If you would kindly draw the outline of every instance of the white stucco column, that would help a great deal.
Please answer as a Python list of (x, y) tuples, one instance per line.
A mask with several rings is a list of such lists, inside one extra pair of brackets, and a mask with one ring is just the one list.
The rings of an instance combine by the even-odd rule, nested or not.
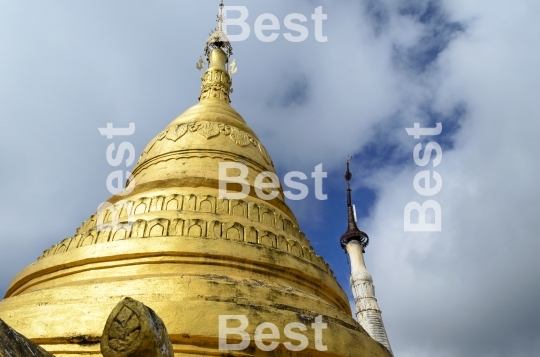
[(350, 257), (351, 271), (351, 275), (350, 279), (352, 287), (356, 309), (356, 316), (358, 321), (361, 325), (371, 337), (382, 344), (392, 353), (390, 345), (384, 326), (382, 319), (382, 315), (376, 300), (373, 280), (365, 265), (363, 257), (363, 247), (361, 243), (356, 240), (350, 240), (346, 246), (346, 250)]

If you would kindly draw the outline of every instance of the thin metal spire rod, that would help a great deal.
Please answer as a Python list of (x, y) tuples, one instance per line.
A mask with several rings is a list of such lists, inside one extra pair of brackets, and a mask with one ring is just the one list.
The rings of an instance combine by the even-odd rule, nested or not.
[(369, 243), (369, 238), (367, 234), (359, 230), (356, 224), (354, 212), (352, 204), (350, 182), (352, 178), (352, 174), (350, 171), (350, 163), (353, 157), (349, 156), (346, 164), (347, 170), (344, 176), (347, 182), (347, 200), (348, 222), (348, 229), (346, 233), (340, 238), (340, 244), (344, 250), (349, 241), (355, 240), (361, 243), (362, 247), (365, 248)]

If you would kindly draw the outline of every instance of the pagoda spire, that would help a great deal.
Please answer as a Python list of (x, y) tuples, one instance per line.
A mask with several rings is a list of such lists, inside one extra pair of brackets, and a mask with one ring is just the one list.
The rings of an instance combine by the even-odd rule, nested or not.
[(350, 183), (352, 176), (349, 166), (352, 156), (347, 161), (347, 170), (345, 176), (347, 183), (348, 228), (345, 234), (341, 235), (340, 244), (349, 256), (351, 269), (350, 274), (350, 280), (356, 308), (356, 316), (357, 320), (367, 333), (375, 340), (382, 344), (393, 355), (390, 345), (384, 326), (382, 319), (382, 315), (375, 296), (375, 290), (372, 277), (365, 265), (363, 255), (369, 242), (369, 238), (367, 234), (358, 229), (355, 220), (352, 204)]
[[(202, 79), (201, 93), (199, 99), (201, 101), (207, 99), (218, 99), (230, 103), (230, 95), (232, 92), (232, 76), (237, 70), (234, 60), (229, 66), (229, 61), (232, 55), (232, 46), (223, 29), (224, 16), (223, 11), (224, 5), (222, 0), (219, 6), (219, 13), (217, 16), (217, 26), (213, 32), (211, 32), (204, 49), (204, 54), (208, 63), (208, 68), (201, 79)], [(197, 69), (202, 70), (204, 62), (201, 55), (197, 64)]]

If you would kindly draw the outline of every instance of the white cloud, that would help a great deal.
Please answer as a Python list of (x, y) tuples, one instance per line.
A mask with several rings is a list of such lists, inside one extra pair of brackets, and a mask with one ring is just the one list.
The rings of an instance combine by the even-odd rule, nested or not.
[[(440, 81), (435, 98), (439, 110), (449, 110), (456, 102), (464, 102), (467, 109), (461, 131), (455, 136), (456, 150), (444, 152), (442, 164), (436, 169), (443, 178), (443, 190), (434, 198), (442, 205), (444, 230), (440, 233), (424, 234), (403, 233), (402, 206), (409, 200), (424, 200), (412, 190), (412, 178), (419, 169), (413, 164), (399, 175), (390, 177), (381, 173), (378, 182), (381, 194), (374, 213), (366, 223), (371, 235), (386, 240), (373, 249), (368, 260), (375, 271), (374, 276), (384, 276), (386, 280), (378, 282), (379, 296), (384, 296), (382, 305), (386, 307), (385, 319), (390, 322), (389, 336), (394, 344), (394, 349), (411, 356), (464, 356), (519, 356), (534, 355), (538, 352), (539, 308), (532, 302), (540, 289), (538, 282), (540, 243), (536, 237), (539, 227), (540, 208), (537, 203), (540, 198), (536, 177), (540, 172), (537, 156), (540, 151), (540, 144), (534, 137), (540, 127), (540, 108), (537, 102), (540, 52), (531, 42), (540, 32), (537, 24), (531, 24), (532, 9), (519, 2), (504, 6), (483, 3), (473, 7), (463, 3), (447, 2), (462, 19), (470, 19), (465, 35), (458, 38), (441, 55), (438, 62)], [(389, 301), (388, 296), (396, 296), (396, 300)]]

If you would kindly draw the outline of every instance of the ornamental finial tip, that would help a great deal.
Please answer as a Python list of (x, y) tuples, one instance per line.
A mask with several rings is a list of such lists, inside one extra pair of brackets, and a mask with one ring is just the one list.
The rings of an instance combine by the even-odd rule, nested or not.
[(205, 50), (205, 54), (208, 61), (211, 52), (215, 49), (221, 49), (227, 56), (227, 60), (231, 57), (232, 53), (232, 46), (225, 33), (223, 29), (223, 24), (225, 20), (225, 16), (223, 12), (224, 6), (223, 0), (219, 5), (219, 13), (217, 16), (217, 22), (218, 24), (216, 28), (210, 35), (206, 43)]
[(224, 4), (222, 0), (219, 5), (220, 11), (219, 9), (219, 13), (217, 17), (218, 27), (219, 30), (222, 30), (222, 26), (224, 21), (224, 17), (223, 12)]
[(344, 176), (347, 181), (350, 181), (352, 177), (352, 175), (349, 168), (349, 163), (352, 161), (353, 157), (349, 155), (347, 161), (347, 170), (345, 176)]

